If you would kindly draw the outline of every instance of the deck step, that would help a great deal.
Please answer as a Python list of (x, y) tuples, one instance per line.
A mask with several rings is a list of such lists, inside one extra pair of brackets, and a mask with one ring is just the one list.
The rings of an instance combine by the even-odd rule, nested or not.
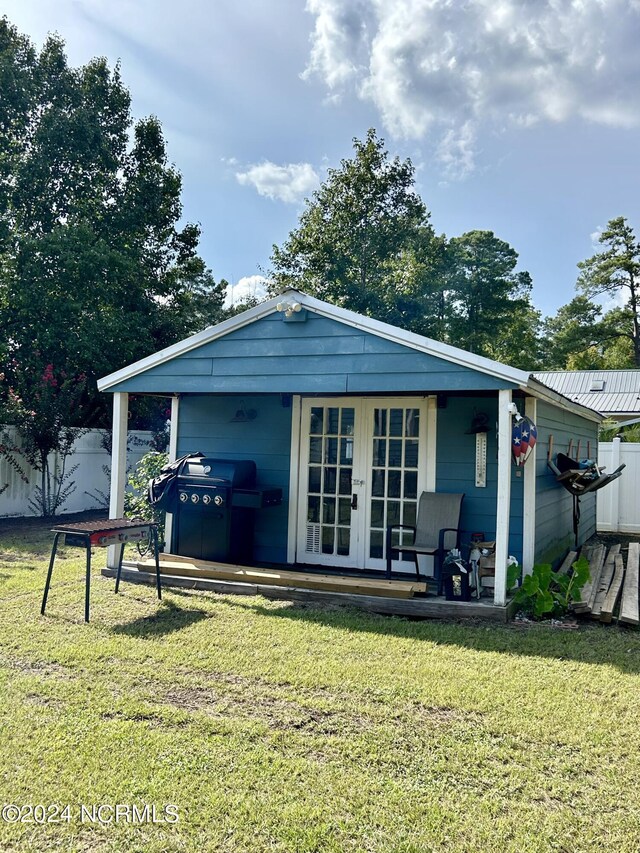
[[(397, 598), (412, 598), (415, 593), (427, 593), (427, 583), (394, 580), (361, 578), (339, 575), (332, 575), (284, 570), (264, 569), (185, 558), (169, 554), (161, 557), (160, 564), (161, 574), (232, 581), (244, 583), (325, 590), (335, 592), (357, 593)], [(138, 570), (149, 572), (156, 570), (153, 559), (137, 563)]]

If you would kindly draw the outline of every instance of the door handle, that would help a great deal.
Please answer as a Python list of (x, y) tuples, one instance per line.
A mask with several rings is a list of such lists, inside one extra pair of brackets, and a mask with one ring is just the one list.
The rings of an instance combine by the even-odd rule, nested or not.
[(351, 507), (353, 510), (357, 510), (358, 506), (358, 497), (356, 493), (352, 494)]

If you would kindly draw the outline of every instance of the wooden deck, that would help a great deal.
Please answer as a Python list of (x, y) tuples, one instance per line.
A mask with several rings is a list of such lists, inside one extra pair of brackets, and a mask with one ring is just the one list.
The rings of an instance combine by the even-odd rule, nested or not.
[[(510, 619), (513, 611), (512, 602), (503, 607), (495, 606), (490, 598), (465, 602), (447, 601), (444, 597), (426, 594), (426, 584), (408, 580), (388, 580), (382, 577), (361, 577), (331, 573), (261, 568), (200, 561), (163, 553), (160, 562), (162, 585), (210, 591), (223, 594), (261, 595), (269, 599), (291, 600), (345, 605), (380, 614), (442, 619), (475, 618), (504, 623)], [(155, 584), (155, 563), (151, 561), (123, 564), (121, 579), (126, 582)], [(115, 570), (106, 568), (101, 571), (105, 577), (115, 577)]]

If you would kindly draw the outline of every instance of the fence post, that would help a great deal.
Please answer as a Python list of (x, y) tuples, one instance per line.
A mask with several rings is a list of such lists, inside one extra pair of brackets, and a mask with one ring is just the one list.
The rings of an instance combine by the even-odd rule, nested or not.
[[(620, 528), (620, 478), (616, 478), (608, 487), (612, 489), (611, 496), (611, 516), (612, 528), (614, 532), (618, 532)], [(615, 471), (620, 465), (621, 447), (621, 438), (615, 437), (612, 442), (611, 472)]]

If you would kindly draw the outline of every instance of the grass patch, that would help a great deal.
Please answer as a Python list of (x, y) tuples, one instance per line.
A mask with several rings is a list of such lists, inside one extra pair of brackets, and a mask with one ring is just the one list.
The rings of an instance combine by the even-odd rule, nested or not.
[[(65, 548), (55, 571), (45, 618), (39, 610), (52, 536), (46, 528), (0, 530), (0, 803), (72, 805), (69, 824), (0, 824), (0, 849), (10, 851), (267, 851), (618, 851), (636, 853), (640, 847), (640, 725), (640, 632), (590, 625), (575, 631), (412, 621), (261, 598), (166, 590), (159, 605), (151, 588), (122, 584), (120, 595), (97, 573), (104, 551), (96, 556), (89, 626), (83, 623), (83, 553)], [(79, 806), (105, 803), (178, 807), (178, 823), (80, 822)]]

